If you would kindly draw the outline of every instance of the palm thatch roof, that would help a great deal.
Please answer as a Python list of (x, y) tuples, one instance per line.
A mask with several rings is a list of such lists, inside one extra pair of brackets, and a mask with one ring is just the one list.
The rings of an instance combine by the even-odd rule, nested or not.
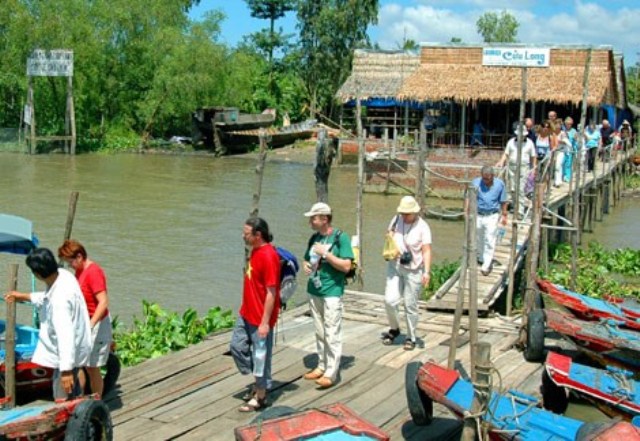
[(420, 66), (420, 57), (416, 54), (403, 51), (374, 51), (356, 50), (354, 54), (352, 72), (336, 94), (337, 98), (345, 102), (360, 97), (360, 99), (376, 98), (393, 99), (397, 97), (397, 93), (406, 78)]
[[(481, 101), (504, 102), (520, 99), (522, 94), (522, 68), (513, 67), (482, 66), (482, 47), (434, 47), (422, 46), (421, 66), (406, 79), (397, 94), (397, 98), (406, 100), (427, 101), (453, 100), (458, 102), (469, 101)], [(564, 104), (581, 102), (583, 94), (582, 86), (585, 67), (586, 53), (585, 49), (552, 48), (550, 66), (545, 68), (529, 68), (527, 76), (527, 99), (534, 101), (546, 101)], [(616, 100), (616, 76), (614, 72), (612, 51), (608, 49), (593, 50), (588, 87), (588, 104), (595, 105), (606, 103), (614, 104)]]

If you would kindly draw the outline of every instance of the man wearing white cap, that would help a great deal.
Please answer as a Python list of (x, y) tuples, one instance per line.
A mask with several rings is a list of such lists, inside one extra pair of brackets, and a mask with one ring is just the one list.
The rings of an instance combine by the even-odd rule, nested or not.
[(399, 304), (403, 301), (406, 317), (407, 334), (404, 346), (404, 350), (413, 350), (416, 345), (416, 329), (419, 316), (417, 301), (420, 297), (423, 288), (429, 284), (430, 278), (431, 256), (431, 232), (428, 224), (419, 216), (420, 206), (412, 196), (404, 196), (397, 209), (397, 214), (392, 220), (388, 228), (388, 233), (392, 235), (399, 253), (396, 258), (388, 262), (385, 292), (385, 305), (390, 328), (382, 337), (383, 344), (391, 345), (400, 334), (398, 311)]
[(320, 389), (330, 388), (337, 381), (342, 349), (342, 316), (343, 308), (342, 297), (346, 280), (345, 274), (350, 270), (354, 256), (348, 235), (331, 226), (332, 216), (331, 208), (325, 203), (320, 202), (315, 204), (304, 215), (309, 218), (309, 224), (315, 232), (310, 239), (304, 258), (303, 269), (309, 277), (307, 290), (309, 294), (310, 307), (315, 328), (318, 365), (303, 376), (307, 380), (314, 380)]
[[(535, 169), (537, 156), (534, 143), (527, 137), (528, 132), (523, 126), (522, 135), (522, 149), (520, 171), (520, 181), (517, 187), (519, 202), (519, 216), (523, 218), (525, 209), (525, 187), (530, 169)], [(508, 172), (510, 187), (511, 198), (512, 204), (515, 200), (515, 195), (516, 189), (515, 180), (516, 170), (518, 166), (518, 143), (517, 139), (518, 135), (518, 126), (514, 132), (516, 136), (512, 137), (507, 143), (503, 156), (495, 166), (501, 168), (508, 160)]]

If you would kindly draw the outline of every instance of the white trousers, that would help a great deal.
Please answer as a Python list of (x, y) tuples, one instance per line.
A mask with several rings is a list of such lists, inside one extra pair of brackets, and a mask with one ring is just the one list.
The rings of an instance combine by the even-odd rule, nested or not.
[(519, 214), (524, 216), (525, 208), (525, 188), (529, 173), (529, 167), (524, 165), (521, 166), (520, 171), (520, 180), (519, 185), (516, 186), (515, 177), (516, 172), (517, 168), (517, 164), (513, 164), (509, 163), (507, 171), (509, 176), (510, 185), (511, 199), (512, 203), (515, 203), (515, 197), (516, 187), (518, 192), (519, 196)]
[(560, 186), (563, 181), (563, 170), (565, 154), (563, 150), (559, 150), (555, 153), (554, 176), (554, 186)]
[(397, 260), (388, 262), (385, 292), (385, 305), (390, 328), (393, 329), (399, 329), (399, 304), (403, 301), (405, 311), (407, 331), (407, 338), (415, 342), (416, 340), (416, 328), (419, 317), (418, 305), (417, 302), (420, 297), (422, 288), (422, 269), (410, 270), (399, 264)]
[(309, 295), (309, 299), (310, 307), (315, 328), (316, 340), (316, 347), (319, 360), (317, 368), (324, 371), (324, 376), (330, 378), (334, 383), (337, 379), (342, 351), (342, 324), (343, 306), (342, 297), (322, 297)]
[(481, 270), (488, 271), (494, 256), (498, 225), (500, 217), (500, 212), (485, 216), (477, 215), (477, 244), (478, 260), (482, 260), (482, 265)]

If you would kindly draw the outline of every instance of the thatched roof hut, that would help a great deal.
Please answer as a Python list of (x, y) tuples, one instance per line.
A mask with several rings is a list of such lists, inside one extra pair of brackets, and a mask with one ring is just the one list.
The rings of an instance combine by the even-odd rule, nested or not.
[(356, 99), (358, 96), (364, 100), (371, 98), (390, 99), (395, 99), (406, 78), (414, 72), (420, 65), (420, 57), (410, 52), (400, 51), (376, 51), (356, 50), (354, 54), (352, 72), (346, 81), (336, 93), (336, 97), (344, 102)]
[[(404, 82), (397, 95), (399, 99), (422, 101), (432, 101), (451, 100), (458, 102), (474, 102), (481, 101), (504, 102), (521, 99), (522, 89), (522, 68), (512, 67), (482, 66), (483, 46), (455, 45), (422, 45), (421, 64)], [(588, 47), (550, 47), (550, 66), (545, 68), (528, 68), (527, 100), (541, 102), (547, 101), (562, 104), (576, 104), (582, 101), (583, 90), (582, 86)], [(619, 94), (617, 84), (621, 80), (617, 78), (612, 49), (608, 47), (598, 47), (592, 49), (592, 59), (590, 67), (588, 105), (617, 104)], [(521, 44), (514, 47), (526, 47)]]

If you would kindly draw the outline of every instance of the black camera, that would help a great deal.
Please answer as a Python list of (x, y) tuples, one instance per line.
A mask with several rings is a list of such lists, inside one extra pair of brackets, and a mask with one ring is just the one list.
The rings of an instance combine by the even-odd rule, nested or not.
[(410, 251), (406, 251), (402, 253), (399, 260), (400, 264), (406, 265), (412, 262), (412, 256)]

